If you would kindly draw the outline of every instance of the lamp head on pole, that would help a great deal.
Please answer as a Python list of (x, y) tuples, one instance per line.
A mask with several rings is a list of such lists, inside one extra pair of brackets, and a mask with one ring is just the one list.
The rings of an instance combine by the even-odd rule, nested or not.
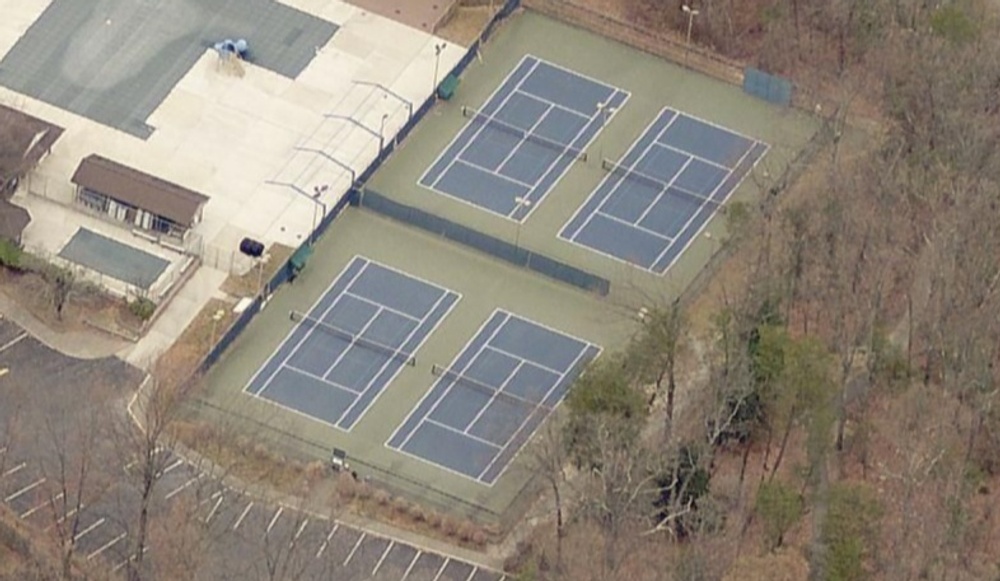
[(692, 17), (696, 16), (700, 13), (699, 12), (698, 10), (692, 8), (686, 4), (685, 4), (683, 5), (682, 6), (682, 11)]

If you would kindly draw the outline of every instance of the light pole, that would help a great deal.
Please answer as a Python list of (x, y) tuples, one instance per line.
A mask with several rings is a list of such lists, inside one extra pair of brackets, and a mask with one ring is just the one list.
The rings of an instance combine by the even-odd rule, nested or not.
[[(521, 209), (526, 207), (529, 208), (532, 204), (532, 200), (520, 196), (515, 198), (515, 215), (519, 214)], [(520, 232), (522, 224), (522, 220), (517, 220), (517, 226), (515, 240), (515, 249), (519, 249), (519, 242)]]
[(687, 63), (689, 56), (691, 44), (691, 36), (694, 17), (700, 14), (698, 10), (692, 8), (685, 3), (682, 7), (682, 11), (688, 15), (688, 23), (687, 27), (686, 40), (685, 63)]
[(439, 73), (440, 55), (447, 46), (447, 43), (442, 42), (434, 45), (435, 54), (434, 77), (432, 90), (432, 94), (435, 99), (437, 98), (438, 77)]
[(314, 186), (313, 191), (312, 199), (315, 203), (313, 212), (312, 227), (310, 235), (310, 246), (315, 245), (315, 233), (317, 225), (316, 222), (316, 213), (317, 205), (322, 206), (323, 210), (323, 219), (325, 219), (326, 207), (324, 203), (318, 198), (330, 188), (325, 184), (321, 186)]

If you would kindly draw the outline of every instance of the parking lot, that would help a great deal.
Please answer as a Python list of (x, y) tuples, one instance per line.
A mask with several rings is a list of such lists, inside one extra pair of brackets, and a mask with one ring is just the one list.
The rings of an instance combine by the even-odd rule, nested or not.
[[(133, 549), (141, 498), (141, 464), (126, 460), (104, 429), (87, 430), (91, 409), (85, 402), (127, 396), (142, 375), (116, 359), (80, 361), (50, 350), (7, 321), (0, 321), (0, 369), (8, 370), (0, 379), (0, 501), (22, 520), (58, 540), (70, 544), (78, 557), (123, 572)], [(310, 514), (290, 506), (269, 503), (224, 486), (204, 470), (164, 448), (150, 465), (160, 466), (150, 498), (149, 548), (143, 568), (163, 572), (165, 566), (193, 566), (199, 579), (287, 579), (493, 581), (504, 579), (502, 574), (349, 526), (330, 516)], [(76, 468), (87, 465), (86, 475), (59, 476), (58, 466)], [(81, 463), (77, 455), (86, 454), (89, 461)]]

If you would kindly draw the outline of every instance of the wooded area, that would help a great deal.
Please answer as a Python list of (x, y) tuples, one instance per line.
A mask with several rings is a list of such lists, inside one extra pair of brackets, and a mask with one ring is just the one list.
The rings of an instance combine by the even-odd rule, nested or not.
[(689, 22), (684, 3), (699, 11), (692, 28), (695, 41), (829, 96), (840, 106), (825, 112), (829, 143), (797, 182), (769, 184), (760, 202), (730, 207), (721, 273), (692, 305), (664, 304), (648, 313), (631, 346), (592, 368), (571, 394), (564, 424), (549, 429), (532, 453), (549, 486), (546, 523), (512, 561), (528, 579), (830, 579), (993, 579), (1000, 575), (1000, 523), (995, 508), (1000, 477), (1000, 410), (996, 404), (1000, 355), (999, 230), (1000, 36), (996, 34), (998, 4), (988, 2), (904, 0), (670, 0), (621, 0), (615, 9), (639, 27), (684, 31)]

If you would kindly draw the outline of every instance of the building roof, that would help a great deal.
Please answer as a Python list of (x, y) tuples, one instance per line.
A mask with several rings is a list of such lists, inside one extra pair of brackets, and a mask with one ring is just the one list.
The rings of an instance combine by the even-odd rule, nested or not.
[(19, 177), (35, 166), (50, 150), (52, 146), (63, 132), (62, 128), (5, 105), (0, 105), (0, 185), (13, 177)]
[(20, 242), (22, 232), (31, 221), (31, 217), (27, 210), (21, 207), (15, 205), (4, 199), (0, 199), (0, 237), (17, 242)]
[(208, 200), (206, 196), (92, 153), (82, 160), (71, 180), (75, 184), (106, 195), (116, 200), (130, 204), (188, 227), (193, 225), (200, 209)]

